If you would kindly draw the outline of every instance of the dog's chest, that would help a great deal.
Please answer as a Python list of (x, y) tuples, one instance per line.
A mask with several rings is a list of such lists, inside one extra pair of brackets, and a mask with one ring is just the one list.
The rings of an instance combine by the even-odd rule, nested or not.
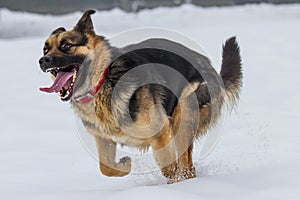
[(140, 149), (146, 149), (145, 141), (132, 137), (129, 135), (124, 133), (116, 124), (113, 118), (110, 118), (108, 113), (103, 113), (107, 108), (95, 105), (95, 101), (87, 104), (74, 103), (73, 101), (72, 107), (77, 115), (80, 117), (86, 130), (92, 135), (102, 137), (123, 145), (136, 147)]
[[(82, 120), (83, 124), (88, 131), (89, 132), (93, 135), (101, 136), (102, 137), (105, 135), (110, 135), (115, 133), (119, 131), (117, 127), (112, 125), (112, 123), (104, 123), (108, 121), (102, 113), (96, 113), (96, 108), (94, 100), (88, 103), (82, 103), (73, 101), (72, 103), (72, 107), (75, 112), (80, 118)], [(99, 115), (104, 116), (99, 120)], [(105, 122), (101, 119), (105, 119), (106, 121)]]

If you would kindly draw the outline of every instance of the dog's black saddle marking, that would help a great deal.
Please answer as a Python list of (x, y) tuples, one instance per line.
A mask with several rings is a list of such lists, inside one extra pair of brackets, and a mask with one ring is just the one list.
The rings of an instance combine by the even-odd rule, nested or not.
[[(113, 49), (113, 60), (109, 67), (107, 78), (112, 86), (113, 88), (115, 86), (122, 76), (132, 69), (147, 64), (150, 65), (143, 69), (143, 75), (132, 73), (131, 78), (132, 83), (137, 81), (142, 82), (150, 77), (150, 79), (164, 82), (168, 86), (172, 86), (172, 90), (169, 88), (159, 84), (150, 84), (149, 88), (150, 88), (152, 94), (161, 96), (157, 99), (163, 99), (163, 105), (168, 116), (172, 116), (175, 107), (183, 89), (186, 87), (187, 83), (197, 82), (201, 83), (204, 81), (200, 73), (204, 71), (212, 73), (216, 73), (212, 68), (208, 59), (208, 58), (180, 44), (164, 39), (151, 39), (143, 42), (125, 47), (121, 49)], [(156, 69), (155, 64), (160, 64), (169, 67), (182, 75), (181, 78), (177, 76), (175, 77), (169, 74)], [(139, 110), (136, 100), (136, 93), (134, 93), (131, 100), (129, 108), (134, 121), (136, 112), (137, 114)]]

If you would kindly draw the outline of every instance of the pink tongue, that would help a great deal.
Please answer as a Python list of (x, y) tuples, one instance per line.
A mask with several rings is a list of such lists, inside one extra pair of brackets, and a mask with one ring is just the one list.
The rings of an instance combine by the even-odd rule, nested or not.
[(73, 70), (72, 72), (58, 72), (56, 76), (56, 78), (53, 84), (50, 88), (40, 88), (41, 91), (51, 93), (53, 92), (58, 93), (63, 87), (67, 82), (74, 74)]

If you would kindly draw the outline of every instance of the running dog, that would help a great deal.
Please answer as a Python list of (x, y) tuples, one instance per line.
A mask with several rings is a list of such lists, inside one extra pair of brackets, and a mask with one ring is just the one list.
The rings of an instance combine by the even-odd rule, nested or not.
[(130, 157), (123, 157), (116, 163), (116, 145), (135, 147), (144, 152), (151, 146), (156, 161), (163, 175), (168, 178), (168, 183), (174, 183), (185, 179), (194, 178), (196, 174), (192, 159), (193, 145), (195, 140), (209, 131), (217, 122), (224, 105), (234, 105), (239, 97), (242, 81), (242, 72), (240, 52), (235, 36), (227, 40), (223, 47), (222, 67), (219, 74), (214, 70), (208, 58), (176, 42), (160, 38), (149, 39), (139, 43), (120, 48), (114, 47), (102, 36), (96, 35), (91, 18), (95, 10), (87, 10), (71, 31), (61, 27), (53, 31), (45, 43), (43, 50), (44, 56), (40, 58), (39, 62), (41, 70), (51, 74), (54, 81), (52, 86), (39, 90), (50, 93), (58, 93), (61, 100), (70, 102), (76, 114), (80, 117), (85, 128), (95, 139), (98, 151), (100, 170), (104, 175), (118, 177), (127, 175), (131, 169), (131, 161)]

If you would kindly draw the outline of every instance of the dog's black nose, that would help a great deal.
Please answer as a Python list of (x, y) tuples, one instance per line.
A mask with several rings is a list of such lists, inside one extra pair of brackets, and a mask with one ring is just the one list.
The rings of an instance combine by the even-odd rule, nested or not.
[(46, 72), (47, 69), (52, 68), (52, 60), (53, 60), (51, 56), (45, 56), (41, 57), (39, 61), (40, 67), (42, 70), (42, 71)]

